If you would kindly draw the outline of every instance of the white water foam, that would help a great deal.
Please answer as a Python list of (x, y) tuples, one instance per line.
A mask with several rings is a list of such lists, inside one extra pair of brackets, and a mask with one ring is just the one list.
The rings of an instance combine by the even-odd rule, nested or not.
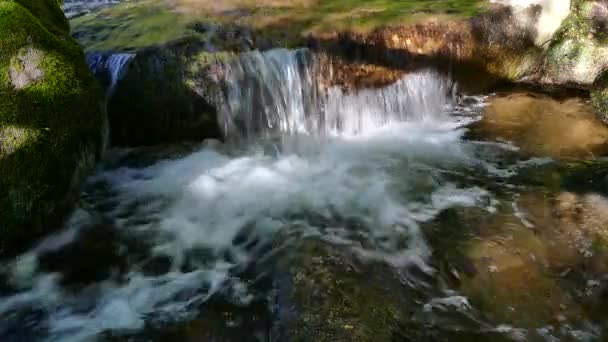
[[(232, 268), (252, 262), (256, 255), (233, 243), (247, 229), (251, 237), (270, 243), (280, 231), (340, 240), (350, 246), (363, 257), (386, 261), (398, 267), (414, 265), (429, 272), (433, 271), (425, 264), (430, 252), (419, 228), (420, 223), (433, 218), (443, 209), (456, 206), (479, 206), (486, 202), (488, 194), (479, 188), (463, 189), (451, 184), (432, 184), (438, 181), (432, 177), (412, 180), (420, 171), (412, 164), (412, 174), (407, 169), (400, 171), (398, 164), (406, 159), (438, 160), (437, 166), (463, 163), (457, 152), (458, 135), (449, 130), (432, 131), (422, 125), (395, 125), (392, 137), (387, 135), (387, 130), (356, 139), (338, 139), (326, 142), (312, 155), (289, 154), (273, 156), (258, 152), (234, 157), (212, 149), (204, 149), (178, 160), (164, 161), (143, 169), (122, 168), (97, 175), (95, 181), (106, 181), (116, 192), (117, 207), (109, 214), (118, 230), (128, 229), (132, 234), (154, 240), (151, 255), (166, 256), (171, 260), (170, 271), (160, 276), (146, 276), (136, 267), (130, 270), (125, 283), (105, 282), (96, 286), (98, 293), (90, 310), (80, 314), (77, 303), (92, 300), (85, 291), (76, 295), (65, 293), (58, 283), (60, 275), (38, 273), (30, 290), (2, 301), (0, 316), (27, 306), (42, 306), (50, 312), (47, 322), (52, 340), (85, 341), (106, 330), (140, 329), (149, 315), (180, 317), (224, 287), (240, 284), (231, 273)], [(207, 256), (194, 261), (194, 271), (183, 271), (182, 266), (194, 250), (207, 250)], [(132, 214), (147, 223), (137, 224), (129, 218), (122, 218), (136, 203), (146, 201), (145, 205)], [(33, 260), (17, 263), (13, 266), (31, 275)], [(306, 213), (314, 213), (321, 225), (307, 218)], [(427, 197), (416, 193), (420, 187), (427, 188)], [(227, 252), (232, 255), (231, 261), (220, 258)], [(358, 222), (357, 228), (348, 226), (347, 221)]]
[[(67, 231), (44, 242), (8, 267), (16, 293), (0, 299), (0, 317), (18, 316), (39, 308), (45, 313), (37, 322), (44, 332), (39, 339), (51, 341), (88, 341), (104, 331), (131, 331), (140, 329), (148, 322), (186, 318), (214, 294), (222, 293), (237, 303), (246, 304), (252, 299), (239, 272), (250, 264), (273, 256), (265, 250), (281, 243), (278, 237), (287, 234), (334, 242), (351, 249), (361, 257), (387, 262), (397, 267), (415, 267), (426, 272), (434, 272), (426, 263), (431, 253), (421, 231), (420, 224), (433, 219), (444, 209), (462, 206), (486, 207), (492, 202), (490, 193), (478, 187), (462, 187), (445, 178), (448, 172), (478, 172), (481, 163), (468, 152), (473, 146), (462, 142), (462, 120), (446, 114), (450, 107), (449, 83), (432, 72), (423, 71), (387, 88), (350, 95), (330, 91), (330, 97), (318, 102), (310, 101), (304, 88), (307, 69), (298, 60), (298, 53), (286, 55), (282, 51), (254, 57), (268, 60), (253, 62), (255, 66), (271, 65), (270, 69), (257, 68), (258, 75), (231, 80), (234, 90), (249, 89), (241, 83), (262, 85), (267, 93), (259, 114), (247, 114), (246, 109), (255, 111), (259, 96), (247, 95), (227, 106), (235, 111), (223, 114), (230, 132), (241, 133), (236, 122), (243, 121), (249, 133), (262, 133), (253, 144), (235, 151), (217, 144), (210, 144), (185, 157), (163, 160), (148, 166), (110, 168), (91, 178), (83, 200), (83, 211), (77, 211), (72, 221), (82, 228), (67, 227)], [(74, 234), (83, 234), (100, 218), (116, 231), (145, 245), (147, 250), (145, 260), (133, 260), (124, 274), (74, 290), (60, 284), (63, 274), (46, 270), (37, 263), (49, 250), (63, 249), (75, 239)], [(157, 274), (145, 272), (146, 262), (158, 258), (168, 261), (167, 269)], [(265, 134), (277, 128), (282, 132), (280, 141), (265, 139)], [(308, 133), (310, 128), (330, 127)], [(279, 126), (268, 126), (267, 122), (280, 122)], [(228, 93), (228, 99), (239, 98), (236, 94)], [(316, 117), (312, 108), (321, 108)], [(290, 91), (282, 89), (286, 84), (292, 87)], [(340, 125), (324, 123), (342, 121)], [(129, 255), (129, 248), (120, 253)]]

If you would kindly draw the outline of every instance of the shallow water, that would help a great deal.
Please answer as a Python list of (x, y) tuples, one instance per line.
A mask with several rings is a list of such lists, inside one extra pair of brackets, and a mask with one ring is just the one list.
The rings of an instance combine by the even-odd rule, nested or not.
[[(227, 66), (226, 109), (222, 114), (229, 143), (209, 141), (199, 145), (156, 149), (114, 150), (83, 188), (79, 206), (62, 232), (48, 237), (27, 253), (4, 265), (0, 271), (6, 283), (0, 290), (0, 337), (3, 341), (178, 340), (262, 341), (294, 339), (296, 335), (288, 330), (277, 333), (277, 324), (302, 317), (307, 325), (331, 311), (349, 302), (349, 321), (338, 323), (350, 338), (366, 340), (360, 328), (372, 323), (364, 312), (401, 301), (405, 304), (395, 309), (401, 319), (394, 327), (383, 323), (396, 340), (599, 340), (607, 324), (604, 303), (605, 254), (595, 238), (602, 234), (606, 201), (601, 195), (565, 189), (568, 177), (581, 177), (577, 168), (532, 148), (511, 136), (496, 135), (497, 125), (482, 129), (500, 95), (468, 96), (457, 94), (449, 78), (431, 70), (419, 71), (386, 88), (346, 94), (338, 88), (313, 90), (319, 97), (311, 101), (310, 89), (316, 87), (310, 74), (312, 60), (298, 52), (279, 50)], [(309, 289), (324, 301), (300, 301), (290, 293), (308, 293)], [(313, 285), (301, 285), (309, 277)]]

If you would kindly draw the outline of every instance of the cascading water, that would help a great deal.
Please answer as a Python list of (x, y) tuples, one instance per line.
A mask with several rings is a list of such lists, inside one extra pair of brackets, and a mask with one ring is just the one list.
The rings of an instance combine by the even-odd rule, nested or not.
[(94, 53), (87, 56), (87, 63), (90, 69), (99, 79), (104, 80), (107, 84), (107, 93), (110, 95), (117, 83), (123, 75), (125, 68), (135, 56), (135, 54), (127, 53), (104, 54), (102, 53)]
[[(472, 145), (462, 141), (463, 125), (479, 112), (480, 105), (468, 112), (452, 103), (452, 82), (432, 70), (408, 73), (401, 81), (384, 88), (347, 93), (336, 87), (325, 88), (311, 52), (276, 50), (245, 55), (224, 68), (223, 104), (219, 116), (228, 137), (247, 142), (236, 149), (216, 143), (208, 143), (186, 156), (166, 158), (152, 163), (109, 163), (87, 182), (78, 208), (63, 233), (52, 237), (0, 269), (9, 286), (0, 299), (0, 339), (7, 340), (88, 341), (105, 332), (134, 332), (148, 325), (191, 318), (211, 297), (220, 295), (239, 305), (246, 305), (254, 298), (241, 274), (250, 264), (272, 259), (274, 249), (284, 236), (319, 239), (349, 249), (360, 258), (387, 263), (398, 268), (415, 268), (431, 275), (434, 271), (427, 261), (432, 254), (420, 227), (447, 208), (475, 206), (492, 212), (492, 197), (487, 190), (453, 181), (449, 178), (479, 173), (503, 177), (499, 169), (476, 158)], [(97, 65), (110, 68), (114, 85), (130, 56), (95, 60)], [(89, 252), (92, 266), (81, 266)]]
[(431, 70), (418, 71), (385, 88), (364, 90), (351, 94), (346, 93), (338, 87), (322, 87), (323, 75), (319, 74), (319, 62), (309, 50), (300, 50), (294, 51), (277, 49), (265, 53), (255, 52), (241, 55), (238, 59), (225, 65), (225, 81), (223, 107), (219, 114), (227, 136), (259, 136), (301, 134), (318, 135), (356, 135), (391, 123), (436, 120), (445, 116), (447, 106), (452, 103), (450, 96), (453, 87), (447, 77)]
[(241, 55), (236, 62), (229, 63), (224, 66), (224, 94), (220, 115), (220, 119), (226, 134), (231, 137), (247, 137), (266, 136), (274, 134), (291, 134), (307, 132), (315, 129), (311, 126), (317, 122), (321, 102), (318, 76), (314, 71), (314, 62), (312, 54), (307, 50), (292, 51), (280, 49), (276, 49), (265, 53), (258, 51)]

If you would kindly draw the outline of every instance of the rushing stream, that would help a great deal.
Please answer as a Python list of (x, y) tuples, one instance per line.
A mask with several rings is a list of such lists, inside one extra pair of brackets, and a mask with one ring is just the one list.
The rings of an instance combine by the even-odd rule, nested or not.
[[(484, 307), (475, 307), (466, 294), (444, 282), (439, 260), (449, 247), (458, 243), (453, 236), (458, 225), (469, 226), (465, 218), (445, 221), (445, 212), (473, 212), (488, 223), (495, 217), (509, 217), (511, 223), (532, 230), (526, 213), (518, 205), (521, 172), (553, 163), (548, 159), (524, 155), (511, 143), (465, 139), (468, 125), (480, 119), (487, 96), (462, 97), (449, 77), (429, 69), (412, 72), (391, 86), (348, 93), (336, 87), (323, 88), (309, 51), (276, 50), (248, 55), (225, 67), (224, 107), (220, 115), (228, 143), (209, 141), (199, 146), (172, 148), (165, 151), (115, 150), (83, 189), (79, 204), (63, 231), (51, 236), (0, 269), (7, 284), (0, 288), (0, 341), (84, 341), (122, 336), (138, 336), (143, 332), (197, 319), (199, 313), (218, 300), (231, 308), (247, 308), (271, 297), (279, 278), (265, 284), (261, 279), (273, 278), (274, 266), (295, 241), (318, 240), (353, 254), (358, 259), (387, 266), (400, 272), (404, 282), (424, 293), (412, 310), (421, 312), (423, 324), (441, 324), (456, 330), (483, 333), (477, 337), (551, 341), (562, 338), (588, 340), (599, 337), (598, 327), (585, 320), (577, 321), (564, 313), (559, 327), (550, 321), (520, 327), (483, 312)], [(268, 331), (261, 335), (244, 333), (237, 340), (272, 340)], [(282, 304), (270, 300), (265, 315), (271, 322)], [(467, 323), (461, 325), (463, 313)]]

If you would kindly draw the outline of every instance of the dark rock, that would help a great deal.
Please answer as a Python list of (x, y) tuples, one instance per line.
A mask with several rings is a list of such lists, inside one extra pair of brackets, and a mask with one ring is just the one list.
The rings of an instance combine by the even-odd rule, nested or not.
[(166, 46), (139, 51), (123, 72), (123, 76), (117, 83), (108, 102), (108, 109), (111, 131), (111, 144), (116, 145), (151, 145), (183, 141), (200, 141), (204, 139), (221, 137), (212, 96), (208, 93), (213, 85), (209, 78), (209, 64), (222, 57), (206, 52), (209, 46), (197, 41), (185, 41)]

